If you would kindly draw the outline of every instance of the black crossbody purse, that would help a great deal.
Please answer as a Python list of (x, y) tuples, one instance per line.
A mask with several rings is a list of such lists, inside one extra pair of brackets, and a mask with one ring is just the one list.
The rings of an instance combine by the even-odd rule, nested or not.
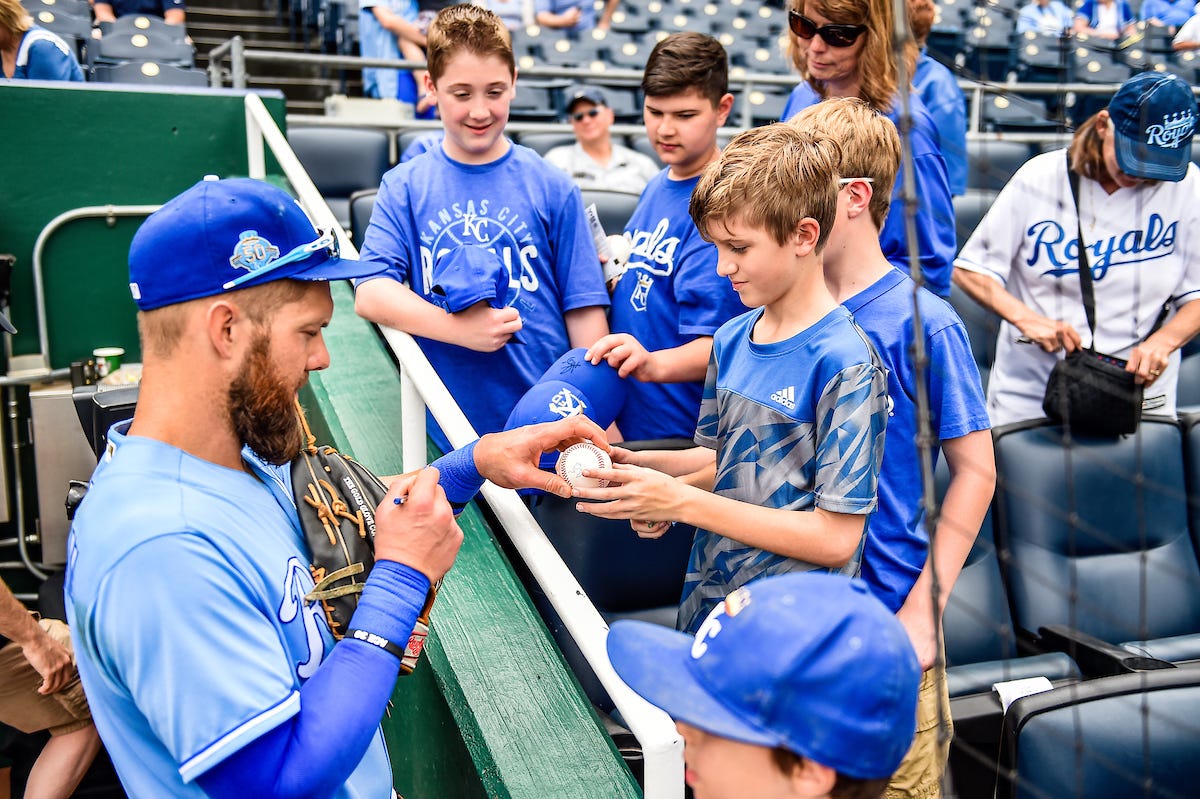
[[(1137, 383), (1133, 373), (1124, 371), (1128, 361), (1098, 352), (1095, 348), (1095, 301), (1092, 274), (1079, 222), (1079, 175), (1071, 170), (1068, 156), (1068, 177), (1077, 215), (1078, 268), (1083, 302), (1091, 338), (1089, 347), (1072, 352), (1056, 363), (1049, 377), (1043, 401), (1043, 410), (1048, 418), (1067, 427), (1073, 433), (1104, 436), (1116, 436), (1135, 432), (1141, 419), (1143, 399), (1143, 386)], [(1171, 309), (1169, 301), (1164, 305), (1147, 337), (1159, 329)]]

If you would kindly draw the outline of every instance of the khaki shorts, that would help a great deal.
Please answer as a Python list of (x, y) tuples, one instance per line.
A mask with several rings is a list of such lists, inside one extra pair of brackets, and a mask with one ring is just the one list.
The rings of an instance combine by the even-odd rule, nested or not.
[[(77, 671), (63, 690), (48, 696), (37, 693), (43, 678), (26, 659), (22, 647), (10, 641), (0, 649), (0, 721), (26, 733), (48, 730), (52, 736), (63, 735), (86, 727), (93, 723)], [(52, 638), (65, 646), (74, 655), (67, 625), (58, 620), (42, 619), (39, 623)]]
[[(934, 799), (941, 796), (941, 780), (946, 767), (953, 730), (949, 712), (949, 699), (944, 667), (934, 666), (924, 673), (919, 688), (916, 735), (912, 744), (904, 759), (887, 786), (884, 799)], [(944, 707), (946, 715), (943, 726), (939, 717)]]

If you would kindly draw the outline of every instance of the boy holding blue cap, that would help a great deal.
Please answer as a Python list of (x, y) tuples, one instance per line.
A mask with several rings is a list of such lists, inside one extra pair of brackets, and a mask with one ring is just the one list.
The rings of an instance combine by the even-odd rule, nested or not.
[(646, 622), (622, 620), (612, 625), (606, 647), (616, 673), (636, 692), (674, 718), (685, 743), (686, 780), (697, 799), (741, 799), (745, 797), (780, 797), (876, 799), (907, 749), (914, 733), (919, 666), (904, 629), (862, 582), (835, 575), (804, 573), (765, 578), (731, 593), (711, 611), (694, 637)]
[[(485, 8), (463, 4), (443, 9), (429, 26), (427, 89), (436, 102), (446, 131), (442, 144), (385, 174), (362, 249), (362, 259), (380, 264), (386, 271), (357, 284), (356, 308), (366, 319), (411, 333), (478, 434), (499, 431), (518, 400), (559, 356), (573, 346), (587, 346), (609, 332), (605, 310), (609, 302), (600, 264), (586, 219), (579, 189), (532, 150), (512, 143), (503, 135), (515, 89), (516, 71), (509, 35), (498, 16)], [(465, 246), (483, 249), (507, 279), (508, 292), (496, 302), (479, 302), (453, 313), (435, 299), (433, 286), (461, 284), (452, 274), (456, 260), (446, 255)], [(429, 428), (444, 451), (449, 445), (436, 425)]]

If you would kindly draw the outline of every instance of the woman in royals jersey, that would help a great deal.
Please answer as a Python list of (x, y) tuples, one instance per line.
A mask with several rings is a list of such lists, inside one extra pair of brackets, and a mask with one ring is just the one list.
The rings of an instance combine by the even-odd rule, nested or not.
[[(1043, 417), (1042, 402), (1047, 379), (1058, 357), (1086, 346), (1128, 361), (1127, 368), (1145, 385), (1144, 413), (1174, 416), (1180, 349), (1200, 328), (1200, 265), (1200, 223), (1200, 173), (1190, 161), (1197, 106), (1190, 85), (1170, 73), (1148, 72), (1136, 75), (1123, 84), (1106, 107), (1079, 127), (1068, 149), (1038, 155), (1022, 166), (1002, 191), (955, 261), (954, 281), (979, 303), (1003, 317), (988, 389), (988, 411), (995, 426)], [(1078, 255), (1080, 236), (1092, 271), (1096, 311), (1095, 341), (1091, 340), (1082, 299)], [(1069, 184), (1068, 165), (1079, 177), (1078, 214)], [(1164, 324), (1151, 334), (1165, 303), (1172, 309)]]

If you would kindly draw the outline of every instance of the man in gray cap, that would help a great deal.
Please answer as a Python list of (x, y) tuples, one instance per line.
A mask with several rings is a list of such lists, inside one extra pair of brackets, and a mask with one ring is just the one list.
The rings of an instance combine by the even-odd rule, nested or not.
[(615, 116), (600, 88), (592, 86), (578, 85), (571, 89), (566, 111), (576, 137), (576, 144), (557, 147), (546, 153), (545, 161), (566, 172), (581, 189), (610, 189), (640, 194), (647, 183), (662, 168), (647, 156), (612, 142), (610, 131)]

